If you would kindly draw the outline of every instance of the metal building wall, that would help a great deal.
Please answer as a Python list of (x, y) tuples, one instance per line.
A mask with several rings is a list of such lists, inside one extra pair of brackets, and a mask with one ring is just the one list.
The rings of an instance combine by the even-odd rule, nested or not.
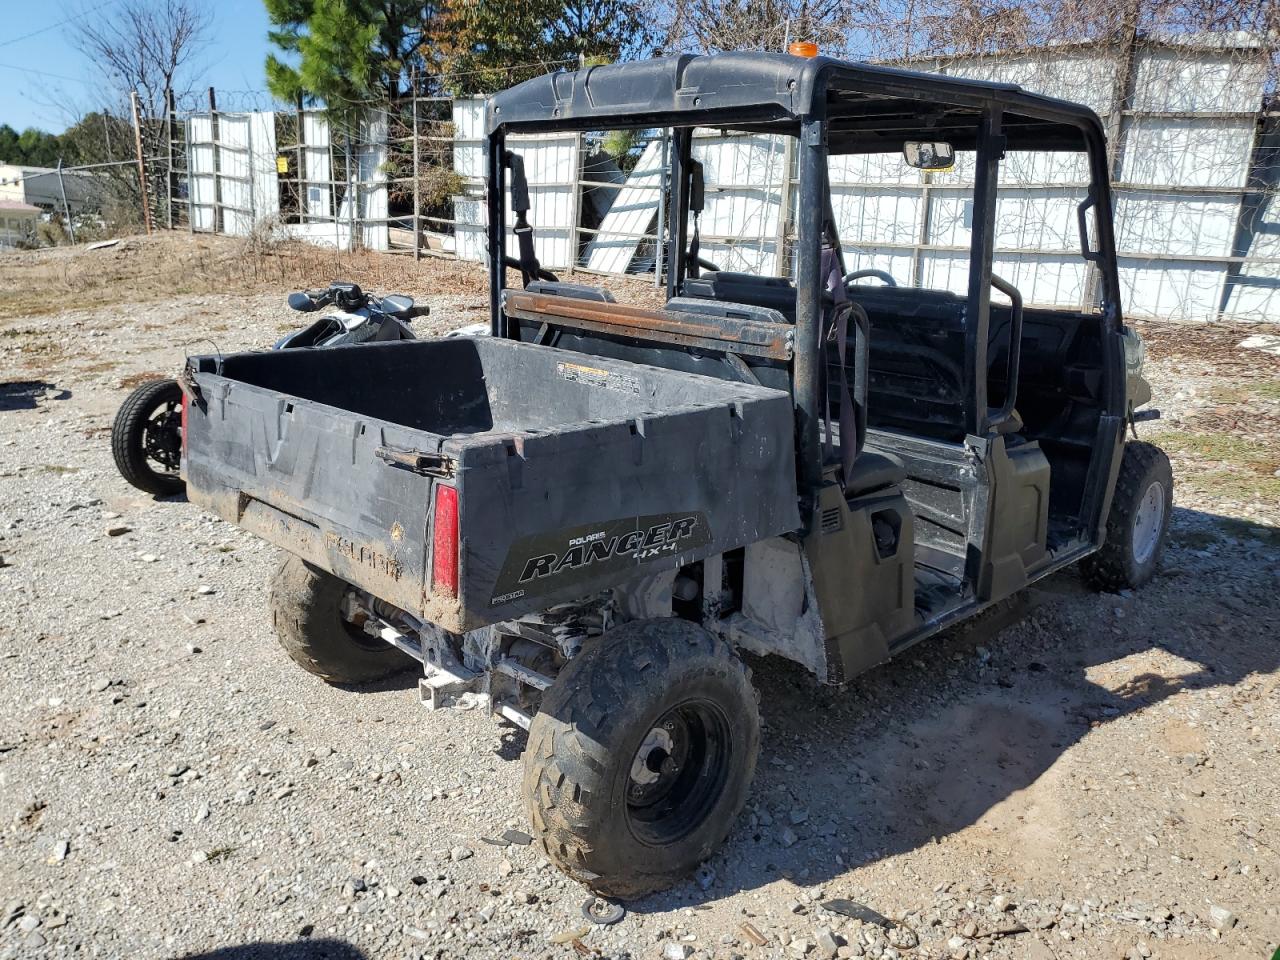
[[(575, 133), (508, 137), (507, 149), (523, 158), (530, 191), (529, 221), (535, 225), (535, 253), (543, 267), (553, 270), (576, 266), (576, 230), (580, 195), (581, 137)], [(469, 185), (465, 194), (454, 198), (455, 218), (455, 251), (460, 260), (484, 261), (485, 255), (484, 234), (488, 224), (482, 186), (487, 164), (483, 136), (485, 99), (456, 99), (452, 115), (455, 129), (454, 169)], [(508, 255), (515, 256), (519, 253), (510, 226), (514, 220), (508, 195), (506, 214)]]

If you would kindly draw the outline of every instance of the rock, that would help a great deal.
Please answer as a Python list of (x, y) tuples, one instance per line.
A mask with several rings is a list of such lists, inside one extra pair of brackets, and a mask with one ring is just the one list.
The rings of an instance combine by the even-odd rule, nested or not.
[(1233, 913), (1225, 908), (1215, 905), (1210, 907), (1208, 917), (1211, 928), (1220, 932), (1224, 932), (1234, 927), (1237, 921), (1237, 919)]
[(791, 847), (798, 841), (798, 837), (790, 827), (785, 827), (778, 836), (778, 842), (784, 847)]
[(24, 933), (30, 933), (40, 926), (41, 920), (36, 914), (26, 914), (18, 921), (18, 928)]
[(216, 592), (214, 588), (207, 584), (201, 584), (196, 588), (196, 593), (200, 595), (206, 596), (214, 594)]
[(64, 840), (59, 840), (54, 845), (51, 857), (51, 862), (61, 862), (65, 860), (70, 850), (70, 845), (68, 841)]
[(104, 677), (99, 677), (92, 682), (90, 689), (95, 693), (107, 690), (111, 685), (111, 679)]
[(198, 823), (208, 819), (211, 814), (211, 810), (207, 804), (201, 804), (194, 817), (194, 822)]
[(454, 862), (459, 862), (467, 859), (473, 856), (473, 851), (469, 848), (465, 846), (455, 846), (450, 851), (450, 859)]
[(504, 858), (500, 862), (498, 868), (498, 872), (501, 877), (508, 877), (514, 870), (514, 865), (508, 860)]
[(118, 537), (132, 532), (132, 528), (125, 525), (114, 525), (107, 528), (105, 532), (108, 537)]
[(805, 938), (797, 938), (792, 940), (788, 946), (788, 950), (793, 956), (800, 957), (804, 957), (813, 949), (813, 945)]
[(961, 934), (967, 939), (971, 939), (976, 936), (977, 930), (976, 923), (971, 920), (965, 923), (961, 930)]
[(694, 874), (694, 878), (700, 888), (705, 891), (710, 889), (714, 885), (716, 878), (716, 871), (707, 865), (703, 864), (697, 868)]
[(686, 960), (692, 953), (692, 948), (684, 944), (669, 942), (663, 947), (663, 956), (664, 960)]
[(804, 808), (795, 808), (790, 811), (789, 820), (792, 825), (799, 825), (807, 821), (809, 816), (808, 810)]
[(820, 928), (816, 936), (816, 942), (817, 948), (823, 957), (830, 958), (834, 958), (837, 954), (840, 945), (837, 941), (832, 931), (828, 928)]
[(503, 839), (512, 844), (525, 845), (531, 844), (532, 840), (531, 836), (525, 832), (513, 829), (508, 829), (502, 835)]
[(962, 937), (957, 935), (951, 937), (947, 942), (947, 948), (954, 953), (965, 950), (967, 945), (966, 940)]
[(149, 553), (145, 553), (140, 556), (141, 561), (147, 563), (153, 563), (158, 561), (158, 556)]
[(997, 895), (991, 899), (993, 908), (1000, 912), (1008, 912), (1013, 910), (1015, 905), (1006, 895)]

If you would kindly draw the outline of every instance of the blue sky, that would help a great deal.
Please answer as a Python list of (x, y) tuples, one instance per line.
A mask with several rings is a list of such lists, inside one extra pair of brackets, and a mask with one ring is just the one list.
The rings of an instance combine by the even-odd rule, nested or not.
[[(0, 0), (0, 111), (0, 121), (18, 129), (34, 126), (59, 133), (81, 113), (100, 108), (100, 75), (65, 38), (74, 21), (83, 16), (107, 16), (118, 0), (48, 0), (39, 4), (28, 0)], [(228, 91), (264, 90), (263, 63), (268, 50), (266, 14), (261, 0), (199, 0), (210, 10), (212, 23), (208, 42), (195, 59), (189, 75), (200, 87), (209, 86)], [(228, 93), (224, 107), (233, 108), (239, 105), (229, 101), (244, 95)]]

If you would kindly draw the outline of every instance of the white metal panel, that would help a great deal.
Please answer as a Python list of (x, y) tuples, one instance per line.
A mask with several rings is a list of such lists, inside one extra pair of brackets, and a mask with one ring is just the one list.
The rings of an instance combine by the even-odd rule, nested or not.
[(705, 207), (701, 216), (701, 236), (722, 237), (727, 240), (702, 240), (702, 256), (725, 270), (772, 274), (776, 270), (779, 221), (780, 185), (786, 154), (783, 138), (774, 136), (723, 134), (695, 131), (691, 152), (694, 158), (702, 163), (705, 188)]
[(1245, 262), (1237, 275), (1230, 278), (1227, 284), (1227, 313), (1232, 319), (1253, 322), (1280, 322), (1280, 196), (1273, 192), (1256, 208), (1249, 210), (1244, 219), (1250, 231), (1245, 240), (1246, 249), (1255, 262)]
[(462, 177), (472, 179), (482, 179), (485, 175), (486, 161), (484, 139), (484, 116), (486, 100), (482, 98), (454, 99), (452, 107), (452, 119), (454, 130), (454, 170)]
[(222, 212), (222, 231), (228, 235), (245, 236), (251, 231), (254, 223), (253, 202), (253, 185), (251, 164), (252, 132), (248, 114), (219, 113), (217, 119), (217, 173)]
[[(510, 136), (506, 142), (509, 150), (523, 158), (530, 192), (529, 222), (534, 225), (534, 252), (543, 267), (553, 270), (567, 268), (574, 264), (576, 256), (574, 233), (576, 210), (575, 194), (579, 168), (579, 136), (574, 134)], [(518, 245), (510, 228), (514, 221), (509, 190), (506, 197), (507, 249), (510, 256), (518, 256)]]
[[(1018, 254), (996, 253), (993, 259), (993, 271), (1019, 289), (1027, 305), (1076, 308), (1085, 304), (1088, 264), (1077, 254)], [(1002, 299), (994, 292), (996, 299)]]
[(1148, 112), (1185, 112), (1189, 111), (1252, 112), (1257, 110), (1262, 100), (1267, 71), (1267, 58), (1258, 51), (1217, 50), (1176, 47), (1140, 47), (1136, 55), (1132, 109)]
[(1238, 275), (1230, 277), (1226, 282), (1226, 314), (1233, 320), (1247, 322), (1274, 323), (1280, 320), (1280, 263), (1259, 263), (1247, 265)]
[(1130, 192), (1120, 189), (1115, 194), (1117, 247), (1120, 252), (1153, 252), (1163, 255), (1227, 256), (1231, 253), (1240, 207), (1239, 199), (1219, 194), (1195, 195), (1172, 195), (1147, 192)]
[(456, 255), (460, 260), (478, 262), (483, 262), (486, 258), (486, 228), (487, 220), (485, 202), (482, 198), (456, 196), (452, 198), (454, 206)]
[(836, 227), (842, 244), (849, 245), (915, 243), (919, 237), (924, 206), (923, 194), (919, 188), (897, 188), (832, 186), (832, 204)]
[(1000, 166), (999, 175), (1001, 188), (1008, 186), (1056, 184), (1087, 183), (1089, 179), (1088, 159), (1083, 153), (1050, 151), (1009, 150)]
[(275, 113), (270, 111), (250, 113), (249, 119), (252, 149), (250, 165), (253, 181), (254, 221), (278, 219), (279, 214), (279, 175), (276, 163), (277, 147), (275, 128)]
[(592, 236), (585, 248), (586, 266), (590, 269), (613, 273), (625, 273), (631, 265), (641, 242), (638, 235), (653, 232), (658, 210), (658, 197), (662, 181), (662, 140), (653, 140), (646, 145), (623, 186), (615, 192), (616, 196), (600, 224), (599, 232)]
[(892, 153), (830, 156), (828, 166), (832, 187), (871, 184), (919, 185), (922, 181), (921, 172), (907, 164), (899, 152)]
[(388, 214), (388, 197), (386, 165), (388, 156), (387, 137), (388, 124), (385, 112), (375, 110), (358, 122), (358, 140), (352, 174), (357, 179), (358, 216), (361, 221), (361, 242), (367, 250), (387, 251), (389, 245)]
[(196, 231), (211, 232), (216, 228), (216, 190), (214, 153), (211, 118), (207, 115), (195, 115), (188, 118), (186, 131), (189, 160), (188, 186), (189, 196), (189, 216), (191, 228)]
[(348, 223), (336, 222), (311, 222), (309, 223), (283, 224), (280, 228), (285, 236), (319, 246), (330, 247), (346, 250), (351, 249), (351, 231)]
[(1032, 92), (1070, 99), (1085, 104), (1099, 113), (1107, 113), (1116, 75), (1116, 61), (1105, 51), (1043, 50), (1012, 56), (989, 56), (954, 62), (946, 67), (945, 72), (950, 75), (998, 82), (1015, 83)]
[(1193, 118), (1149, 116), (1126, 119), (1122, 140), (1122, 156), (1118, 179), (1125, 184), (1166, 184), (1184, 186), (1241, 187), (1246, 183), (1256, 123), (1253, 119)]
[[(843, 247), (846, 270), (850, 272), (867, 269), (881, 270), (891, 275), (902, 287), (909, 283), (912, 272), (913, 255), (909, 252), (895, 249), (878, 248), (873, 245), (853, 245)], [(881, 281), (874, 279), (862, 281), (870, 285), (877, 285)]]
[(328, 122), (323, 113), (316, 111), (307, 111), (302, 114), (302, 187), (304, 191), (303, 206), (307, 219), (329, 220), (333, 215), (331, 182), (333, 178), (330, 151), (330, 134)]
[(925, 250), (920, 254), (920, 278), (916, 285), (924, 288), (948, 291), (961, 295), (967, 294), (969, 271), (969, 257), (967, 253), (959, 253)]
[(1181, 320), (1207, 321), (1215, 319), (1219, 307), (1226, 271), (1225, 264), (1205, 262), (1174, 262), (1151, 259), (1120, 258), (1119, 275), (1124, 307), (1127, 314)]

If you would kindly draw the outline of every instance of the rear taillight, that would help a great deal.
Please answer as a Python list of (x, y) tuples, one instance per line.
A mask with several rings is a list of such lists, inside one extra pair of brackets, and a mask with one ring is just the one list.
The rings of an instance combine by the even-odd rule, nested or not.
[(433, 593), (454, 597), (458, 596), (459, 570), (459, 525), (457, 491), (455, 487), (437, 484), (435, 490), (433, 529), (432, 574)]

